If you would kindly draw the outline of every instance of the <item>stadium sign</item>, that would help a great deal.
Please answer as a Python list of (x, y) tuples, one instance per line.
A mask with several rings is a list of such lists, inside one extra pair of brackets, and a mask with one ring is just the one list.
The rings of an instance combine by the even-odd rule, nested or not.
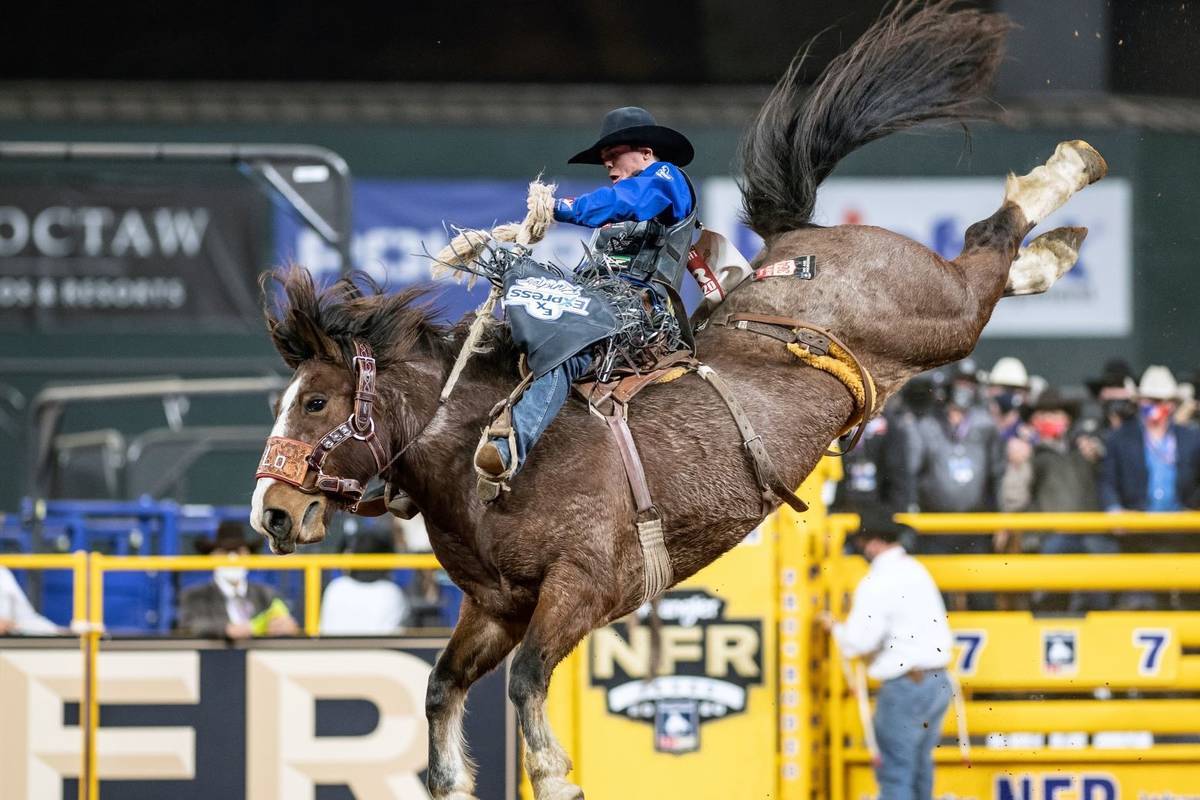
[[(337, 642), (331, 646), (275, 641), (236, 650), (206, 641), (194, 650), (175, 642), (158, 649), (101, 652), (97, 668), (101, 709), (97, 746), (102, 795), (107, 800), (198, 800), (245, 797), (257, 800), (351, 797), (361, 800), (428, 799), (424, 775), (428, 761), (424, 693), (434, 659), (446, 639)], [(82, 736), (78, 725), (83, 666), (77, 649), (47, 649), (0, 647), (0, 706), (5, 712), (0, 729), (0, 800), (44, 800), (76, 797)], [(490, 674), (474, 688), (468, 701), (466, 735), (480, 770), (476, 795), (483, 800), (506, 800), (516, 791), (515, 721), (507, 705), (504, 673)]]
[(119, 326), (194, 329), (197, 323), (225, 327), (231, 322), (258, 323), (256, 275), (265, 264), (266, 202), (251, 186), (203, 187), (86, 186), (80, 187), (9, 185), (0, 190), (0, 319), (26, 327), (31, 323), (53, 330)]
[(725, 601), (700, 588), (666, 593), (658, 602), (661, 644), (658, 668), (651, 677), (652, 647), (648, 605), (638, 612), (642, 622), (633, 628), (621, 622), (594, 633), (591, 646), (591, 686), (604, 688), (608, 713), (653, 725), (655, 751), (676, 754), (699, 751), (702, 725), (747, 712), (750, 687), (763, 682), (762, 620), (726, 619)]

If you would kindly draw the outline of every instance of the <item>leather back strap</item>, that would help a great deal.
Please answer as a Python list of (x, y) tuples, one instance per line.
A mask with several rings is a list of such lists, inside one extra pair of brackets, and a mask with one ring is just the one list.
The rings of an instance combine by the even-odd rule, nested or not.
[(641, 459), (626, 420), (625, 408), (619, 404), (615, 404), (611, 414), (600, 414), (608, 425), (615, 440), (632, 490), (639, 515), (653, 508), (653, 503)]
[(764, 512), (769, 513), (780, 502), (785, 502), (798, 512), (806, 512), (807, 506), (780, 478), (760, 436), (755, 433), (750, 419), (726, 382), (709, 365), (701, 365), (697, 371), (717, 392), (727, 406), (743, 439), (743, 443), (750, 456), (757, 483), (762, 493)]
[(828, 455), (838, 456), (850, 452), (860, 440), (865, 430), (866, 424), (874, 413), (876, 400), (873, 382), (868, 371), (845, 343), (829, 331), (809, 325), (800, 320), (779, 316), (740, 312), (729, 314), (719, 320), (713, 321), (715, 325), (749, 331), (776, 339), (789, 345), (796, 344), (815, 355), (828, 356), (831, 344), (836, 345), (845, 356), (862, 386), (863, 404), (851, 418), (850, 424), (857, 423), (848, 443), (842, 452), (827, 451)]
[(627, 406), (615, 400), (611, 404), (610, 413), (602, 413), (593, 406), (591, 410), (606, 421), (617, 445), (634, 498), (637, 511), (635, 526), (643, 559), (643, 585), (640, 602), (644, 604), (656, 598), (674, 582), (674, 572), (665, 543), (665, 536), (662, 518), (653, 503), (641, 459), (626, 419)]

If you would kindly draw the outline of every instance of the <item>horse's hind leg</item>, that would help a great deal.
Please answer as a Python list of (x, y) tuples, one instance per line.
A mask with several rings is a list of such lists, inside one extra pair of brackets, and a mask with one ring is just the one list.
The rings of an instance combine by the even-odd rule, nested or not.
[(1038, 223), (1065, 203), (1071, 195), (1104, 176), (1107, 166), (1100, 154), (1084, 141), (1061, 142), (1047, 163), (1022, 176), (1010, 175), (1006, 184), (1004, 204), (988, 219), (973, 224), (966, 231), (963, 253), (953, 262), (962, 268), (965, 280), (973, 287), (982, 317), (978, 320), (980, 328), (986, 322), (996, 301), (1004, 294), (1027, 294), (1045, 290), (1073, 264), (1086, 230), (1074, 228), (1060, 228), (1038, 237), (1019, 256), (1018, 248), (1025, 235)]
[(1020, 208), (1030, 226), (1035, 226), (1060, 207), (1074, 194), (1088, 185), (1101, 179), (1107, 173), (1107, 165), (1103, 158), (1093, 147), (1081, 140), (1061, 142), (1047, 163), (1022, 176), (1009, 175), (1004, 196)]
[(486, 614), (469, 598), (464, 598), (459, 619), (446, 649), (440, 656), (430, 676), (426, 700), (426, 712), (429, 725), (429, 756), (428, 785), (434, 800), (474, 800), (474, 767), (467, 756), (463, 734), (463, 718), (468, 687), (502, 661), (520, 639), (524, 626), (506, 622)]
[(603, 622), (606, 615), (606, 606), (589, 588), (595, 579), (579, 570), (569, 569), (548, 574), (541, 587), (539, 601), (527, 632), (515, 654), (510, 675), (509, 694), (518, 712), (526, 746), (526, 768), (532, 783), (536, 800), (583, 800), (582, 789), (566, 780), (566, 776), (572, 767), (570, 759), (555, 738), (546, 718), (545, 707), (550, 677), (555, 666), (595, 627)]

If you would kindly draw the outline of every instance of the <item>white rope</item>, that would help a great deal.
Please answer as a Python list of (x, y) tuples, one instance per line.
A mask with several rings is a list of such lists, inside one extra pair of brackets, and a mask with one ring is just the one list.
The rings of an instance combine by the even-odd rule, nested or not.
[(950, 682), (956, 719), (956, 735), (962, 761), (965, 765), (970, 766), (971, 746), (967, 725), (965, 701), (960, 682), (956, 674), (947, 667), (946, 674)]
[(872, 765), (879, 766), (882, 762), (882, 757), (874, 731), (865, 668), (861, 660), (855, 659), (852, 666), (851, 660), (843, 656), (841, 660), (843, 670), (847, 680), (853, 688), (857, 704), (858, 712), (864, 735), (864, 741), (870, 757)]
[(484, 302), (475, 312), (475, 318), (471, 325), (467, 336), (457, 355), (455, 362), (439, 397), (439, 403), (445, 403), (450, 396), (460, 376), (472, 354), (478, 352), (477, 345), (483, 334), (485, 327), (493, 319), (492, 315), (496, 302), (499, 297), (499, 287), (493, 287)]
[[(852, 667), (850, 658), (842, 657), (842, 666), (848, 682), (853, 686), (860, 720), (864, 733), (864, 742), (870, 756), (872, 764), (879, 765), (883, 758), (874, 732), (865, 665), (860, 659), (854, 659)], [(965, 701), (960, 682), (956, 674), (948, 667), (944, 670), (950, 684), (956, 721), (956, 738), (963, 765), (970, 766), (971, 746), (967, 725)]]
[(510, 242), (528, 247), (541, 241), (553, 222), (554, 196), (555, 184), (543, 184), (538, 178), (529, 184), (527, 213), (523, 221), (497, 225), (490, 230), (476, 229), (461, 229), (435, 257), (431, 272), (433, 278), (437, 279), (453, 272), (457, 281), (465, 274), (469, 274), (468, 287), (473, 286), (478, 275), (454, 268), (464, 267), (477, 259), (492, 242)]

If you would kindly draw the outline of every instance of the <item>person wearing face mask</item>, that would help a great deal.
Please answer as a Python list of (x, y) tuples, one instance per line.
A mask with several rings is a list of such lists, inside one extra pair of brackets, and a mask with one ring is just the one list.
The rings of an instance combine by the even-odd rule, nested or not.
[[(248, 580), (246, 568), (230, 564), (214, 569), (212, 582), (184, 590), (179, 597), (179, 632), (202, 637), (224, 637), (235, 640), (247, 639), (256, 635), (286, 636), (298, 633), (299, 628), (281, 600), (271, 587)], [(202, 555), (248, 555), (260, 546), (261, 539), (248, 540), (243, 525), (233, 520), (220, 523), (214, 539), (197, 541), (195, 550)]]
[[(1177, 406), (1178, 386), (1170, 370), (1164, 366), (1149, 366), (1142, 376), (1137, 389), (1138, 414), (1127, 420), (1110, 436), (1099, 479), (1099, 491), (1102, 508), (1109, 511), (1131, 510), (1161, 512), (1200, 508), (1200, 431), (1188, 426), (1177, 426), (1171, 418)], [(1136, 535), (1122, 536), (1122, 550), (1128, 552), (1159, 552), (1183, 548), (1194, 550), (1197, 544), (1193, 535)]]
[(1128, 363), (1121, 359), (1111, 359), (1105, 363), (1100, 375), (1086, 382), (1087, 387), (1099, 406), (1106, 433), (1117, 430), (1124, 422), (1137, 414), (1137, 404), (1135, 400), (1136, 388), (1133, 372)]
[[(1048, 388), (1040, 394), (1032, 409), (1030, 424), (1037, 436), (1037, 443), (1031, 446), (1019, 439), (1010, 440), (1007, 453), (1008, 463), (1001, 484), (1001, 510), (1009, 512), (1077, 512), (1099, 510), (1096, 481), (1100, 452), (1080, 446), (1080, 441), (1071, 437), (1071, 428), (1079, 412), (1078, 404), (1063, 397), (1056, 388)], [(1073, 534), (1051, 533), (1042, 540), (1041, 552), (1051, 554), (1074, 553), (1115, 553), (1119, 548), (1110, 534)], [(1069, 599), (1069, 610), (1076, 613), (1088, 610), (1103, 610), (1111, 606), (1108, 594), (1086, 595), (1078, 592)], [(1043, 607), (1058, 603), (1061, 598), (1050, 598), (1038, 595), (1034, 602)]]
[[(916, 496), (920, 512), (964, 513), (996, 511), (998, 485), (1004, 470), (1003, 448), (992, 420), (975, 406), (972, 394), (950, 386), (941, 403), (935, 403), (926, 414), (916, 420), (911, 464), (916, 481)], [(991, 551), (991, 537), (983, 535), (950, 536), (926, 535), (919, 538), (921, 552), (926, 554), (981, 553)]]
[[(620, 276), (644, 289), (647, 305), (666, 309), (678, 318), (685, 341), (690, 342), (690, 329), (677, 298), (697, 223), (697, 194), (682, 168), (694, 158), (693, 146), (682, 133), (657, 124), (653, 116), (641, 107), (622, 107), (609, 112), (603, 119), (600, 136), (592, 146), (570, 158), (568, 163), (601, 165), (611, 184), (576, 197), (555, 200), (554, 220), (594, 228), (591, 249), (604, 256)], [(565, 403), (572, 383), (587, 374), (593, 365), (589, 347), (535, 378), (511, 411), (516, 452), (511, 452), (508, 439), (495, 434), (479, 446), (475, 456), (480, 496), (486, 501), (498, 496), (501, 483), (511, 477), (523, 466), (532, 448)]]
[(1023, 362), (1013, 356), (1006, 356), (997, 360), (988, 376), (988, 394), (991, 413), (1001, 441), (1005, 443), (1014, 438), (1023, 438), (1032, 443), (1032, 431), (1024, 421), (1022, 412), (1030, 393), (1030, 378)]
[(1176, 511), (1200, 506), (1200, 432), (1190, 427), (1176, 425), (1172, 419), (1178, 401), (1178, 386), (1170, 370), (1164, 366), (1150, 366), (1143, 375), (1137, 389), (1138, 414), (1124, 422), (1111, 438), (1101, 474), (1100, 489), (1102, 504), (1106, 510)]

